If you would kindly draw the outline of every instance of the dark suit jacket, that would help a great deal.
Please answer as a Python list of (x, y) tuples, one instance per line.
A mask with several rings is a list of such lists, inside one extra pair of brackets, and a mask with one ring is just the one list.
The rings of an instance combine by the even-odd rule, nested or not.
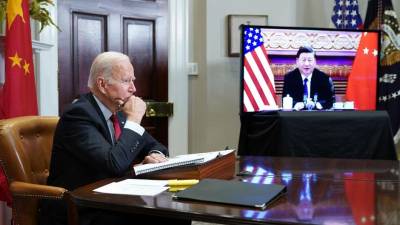
[[(56, 186), (63, 187), (69, 190), (73, 190), (78, 187), (106, 178), (123, 176), (130, 171), (134, 160), (140, 160), (152, 150), (158, 150), (168, 155), (167, 149), (146, 132), (141, 136), (132, 130), (123, 128), (126, 118), (120, 112), (118, 115), (122, 131), (121, 135), (115, 145), (113, 145), (108, 127), (103, 115), (99, 107), (91, 93), (80, 96), (79, 100), (69, 106), (62, 115), (56, 129), (53, 144), (49, 178), (47, 184)], [(48, 222), (50, 223), (56, 223), (66, 218), (66, 213), (65, 206), (49, 201), (42, 202), (42, 211), (47, 216), (54, 216), (54, 220)], [(90, 220), (90, 215), (87, 219), (81, 212), (80, 215), (84, 220)]]
[[(332, 81), (328, 75), (317, 69), (314, 69), (311, 81), (310, 96), (312, 99), (316, 93), (318, 97), (318, 100), (324, 109), (330, 109), (332, 106), (335, 99), (335, 95), (334, 88)], [(303, 83), (302, 79), (301, 74), (298, 68), (286, 74), (284, 78), (284, 84), (282, 97), (286, 97), (288, 93), (293, 99), (293, 104), (296, 104), (298, 102), (303, 102)]]

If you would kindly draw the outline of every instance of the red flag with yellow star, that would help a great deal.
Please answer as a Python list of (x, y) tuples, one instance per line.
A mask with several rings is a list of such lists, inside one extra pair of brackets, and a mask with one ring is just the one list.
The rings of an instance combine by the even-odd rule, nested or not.
[(377, 33), (371, 33), (364, 32), (361, 37), (360, 41), (355, 58), (353, 63), (351, 72), (348, 78), (348, 82), (346, 92), (346, 101), (354, 101), (354, 105), (357, 110), (376, 110), (377, 77), (378, 61), (377, 59), (378, 55), (378, 42), (379, 42)]
[(29, 0), (8, 0), (7, 7), (6, 35), (5, 42), (5, 81), (2, 96), (2, 113), (4, 118), (17, 117), (17, 116), (34, 115), (38, 115), (34, 70), (32, 56), (32, 46), (30, 25), (29, 12)]

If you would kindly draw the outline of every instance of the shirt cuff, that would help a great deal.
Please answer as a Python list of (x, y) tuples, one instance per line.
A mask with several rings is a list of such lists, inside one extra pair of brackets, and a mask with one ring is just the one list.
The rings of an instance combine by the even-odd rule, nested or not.
[(154, 153), (163, 155), (165, 157), (164, 153), (160, 152), (162, 151), (156, 150), (151, 150), (148, 152), (148, 156), (149, 155)]
[(124, 128), (130, 129), (131, 130), (137, 133), (142, 136), (145, 130), (141, 125), (132, 121), (127, 120), (124, 126)]

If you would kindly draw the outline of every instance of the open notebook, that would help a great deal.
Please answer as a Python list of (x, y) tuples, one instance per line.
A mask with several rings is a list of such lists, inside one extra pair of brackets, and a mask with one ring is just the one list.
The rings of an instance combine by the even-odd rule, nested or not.
[(234, 150), (233, 149), (229, 150), (225, 150), (202, 153), (192, 154), (181, 155), (171, 158), (169, 158), (169, 160), (165, 162), (153, 164), (146, 164), (135, 166), (134, 169), (135, 175), (138, 175), (152, 172), (165, 169), (177, 167), (181, 166), (196, 165), (202, 164), (212, 160), (218, 157), (226, 155), (233, 152)]

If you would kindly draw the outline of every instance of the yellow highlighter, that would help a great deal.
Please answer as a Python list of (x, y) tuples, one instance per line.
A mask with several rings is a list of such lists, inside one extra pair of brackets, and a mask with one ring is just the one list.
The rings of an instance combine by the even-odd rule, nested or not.
[(168, 180), (169, 191), (172, 192), (180, 191), (192, 186), (193, 185), (198, 183), (199, 181), (200, 180), (192, 179), (182, 180), (178, 180), (174, 179), (176, 180)]
[(196, 179), (191, 179), (179, 180), (175, 179), (173, 180), (168, 180), (168, 186), (190, 186), (198, 183), (200, 181)]

